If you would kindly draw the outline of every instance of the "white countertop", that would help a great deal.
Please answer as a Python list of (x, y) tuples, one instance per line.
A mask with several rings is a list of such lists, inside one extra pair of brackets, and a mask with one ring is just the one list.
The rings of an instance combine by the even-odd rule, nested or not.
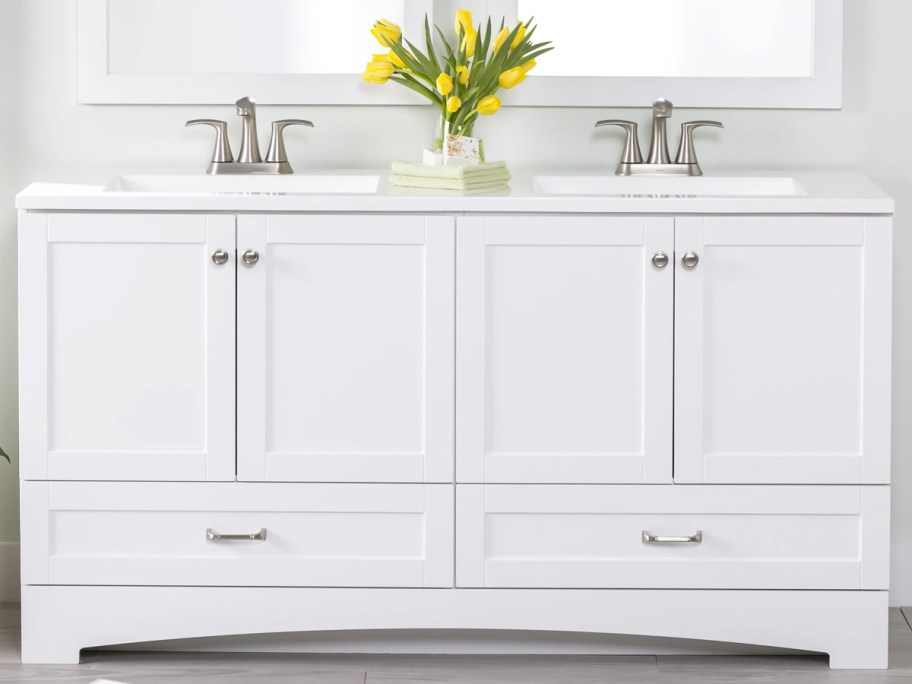
[[(16, 195), (16, 208), (25, 210), (74, 211), (91, 210), (104, 211), (308, 212), (473, 213), (524, 212), (547, 213), (712, 214), (893, 214), (894, 201), (868, 179), (862, 175), (795, 171), (791, 170), (727, 173), (723, 176), (793, 178), (804, 192), (794, 196), (754, 196), (548, 195), (537, 192), (533, 184), (533, 174), (515, 175), (508, 189), (461, 192), (391, 187), (387, 181), (388, 171), (359, 170), (349, 171), (302, 172), (297, 175), (341, 175), (374, 174), (380, 176), (377, 192), (361, 194), (321, 194), (213, 192), (106, 192), (105, 187), (118, 173), (93, 171), (51, 175), (53, 182), (35, 182)], [(560, 176), (600, 175), (592, 172), (547, 171), (536, 175)]]

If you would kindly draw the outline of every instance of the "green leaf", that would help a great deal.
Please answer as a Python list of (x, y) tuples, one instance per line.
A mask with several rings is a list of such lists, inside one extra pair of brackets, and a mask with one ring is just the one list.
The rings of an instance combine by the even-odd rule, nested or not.
[(440, 104), (441, 100), (441, 96), (420, 83), (406, 74), (390, 76), (389, 80), (399, 83), (411, 89), (436, 104)]
[(430, 28), (428, 17), (426, 13), (425, 18), (425, 33), (428, 57), (431, 62), (437, 69), (439, 74), (442, 70), (433, 45), (433, 40)]
[(433, 73), (435, 79), (439, 72), (439, 71), (434, 72), (434, 68), (427, 56), (412, 43), (406, 39), (403, 39), (407, 46), (414, 56), (414, 57), (421, 65), (421, 71), (427, 74)]

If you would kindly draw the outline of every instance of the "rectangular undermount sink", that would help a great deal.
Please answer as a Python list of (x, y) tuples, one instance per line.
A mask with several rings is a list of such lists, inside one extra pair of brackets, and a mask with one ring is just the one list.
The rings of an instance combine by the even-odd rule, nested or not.
[(201, 175), (122, 175), (115, 178), (103, 189), (108, 192), (145, 193), (210, 194), (234, 193), (239, 194), (368, 194), (377, 192), (379, 175), (227, 175), (221, 176)]
[(724, 177), (702, 176), (695, 177), (681, 176), (637, 176), (594, 175), (590, 176), (536, 176), (533, 180), (535, 191), (540, 194), (567, 195), (666, 197), (744, 197), (773, 196), (798, 196), (806, 194), (794, 178), (786, 177), (768, 177), (732, 176)]

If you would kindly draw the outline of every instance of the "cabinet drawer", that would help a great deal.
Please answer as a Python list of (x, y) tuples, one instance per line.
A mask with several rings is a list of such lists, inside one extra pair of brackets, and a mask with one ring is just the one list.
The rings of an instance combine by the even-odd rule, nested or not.
[[(22, 483), (23, 584), (295, 586), (451, 587), (453, 583), (453, 485), (178, 483), (28, 482)], [(214, 540), (207, 530), (216, 535), (250, 535), (265, 529), (265, 540)]]
[[(886, 589), (888, 585), (889, 545), (889, 488), (885, 486), (683, 486), (457, 485), (457, 587), (821, 589)], [(645, 536), (694, 538), (689, 542), (646, 541)]]

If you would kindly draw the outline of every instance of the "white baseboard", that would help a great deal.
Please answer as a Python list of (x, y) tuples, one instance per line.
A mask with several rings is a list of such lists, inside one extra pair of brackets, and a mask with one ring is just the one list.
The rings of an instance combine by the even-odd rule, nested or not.
[(890, 603), (891, 607), (912, 606), (912, 546), (900, 546), (894, 545), (891, 550), (891, 560)]
[(18, 603), (20, 599), (20, 544), (16, 542), (0, 542), (0, 603)]

